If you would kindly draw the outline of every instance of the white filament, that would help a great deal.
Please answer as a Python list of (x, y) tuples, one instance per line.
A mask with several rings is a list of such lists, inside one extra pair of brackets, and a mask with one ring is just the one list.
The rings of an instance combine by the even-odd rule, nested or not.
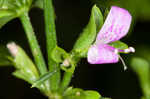
[(127, 71), (127, 67), (124, 61), (120, 55), (118, 55), (123, 65), (125, 71), (126, 69)]

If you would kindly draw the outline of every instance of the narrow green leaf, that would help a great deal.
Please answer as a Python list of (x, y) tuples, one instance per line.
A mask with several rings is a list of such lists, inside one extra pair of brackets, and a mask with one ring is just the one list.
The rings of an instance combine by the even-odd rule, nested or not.
[(58, 71), (53, 71), (55, 72), (48, 72), (42, 76), (37, 80), (33, 83), (32, 87), (34, 87), (38, 86), (42, 84), (47, 80), (50, 79), (50, 78), (53, 74), (57, 72)]
[(91, 13), (94, 13), (94, 17), (96, 26), (96, 32), (98, 33), (100, 30), (103, 24), (103, 19), (104, 21), (103, 16), (99, 8), (95, 5), (94, 6), (94, 7), (92, 11), (94, 11)]
[(10, 56), (10, 54), (8, 50), (5, 46), (1, 45), (0, 46), (0, 57), (4, 55), (4, 56), (7, 55), (5, 56)]
[(90, 46), (94, 41), (96, 37), (97, 33), (100, 29), (103, 24), (103, 17), (101, 12), (98, 7), (95, 6), (97, 5), (94, 5), (91, 12), (91, 16), (88, 24), (84, 29), (80, 36), (77, 40), (73, 48), (73, 52), (77, 53), (80, 57), (85, 57), (89, 47), (90, 47)]
[(7, 66), (12, 65), (12, 63), (10, 59), (12, 59), (12, 58), (8, 51), (6, 47), (2, 45), (0, 45), (0, 66)]
[(109, 44), (109, 45), (113, 46), (115, 48), (123, 50), (128, 48), (128, 45), (120, 41), (116, 41)]
[(12, 75), (20, 79), (22, 79), (28, 82), (29, 83), (30, 83), (32, 82), (28, 79), (29, 78), (25, 76), (27, 75), (24, 75), (23, 71), (19, 70), (14, 71), (12, 74), (14, 74)]
[[(24, 80), (29, 83), (32, 84), (30, 83), (34, 83), (29, 79), (28, 78), (28, 77), (25, 73), (24, 75), (24, 71), (20, 70), (17, 70), (11, 74), (14, 74), (12, 75), (20, 79)], [(40, 89), (40, 90), (44, 92), (45, 90), (44, 85), (43, 84), (39, 85), (35, 86), (35, 87)]]

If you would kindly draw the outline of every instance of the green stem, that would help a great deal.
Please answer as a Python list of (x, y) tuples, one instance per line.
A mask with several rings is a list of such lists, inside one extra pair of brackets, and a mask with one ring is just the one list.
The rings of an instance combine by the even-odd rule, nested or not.
[[(45, 63), (44, 59), (42, 55), (42, 53), (38, 44), (35, 34), (33, 30), (32, 25), (30, 21), (30, 19), (28, 15), (28, 13), (24, 13), (24, 14), (20, 16), (20, 19), (23, 26), (25, 30), (26, 35), (31, 49), (35, 62), (40, 74), (43, 75), (47, 72), (46, 64)], [(49, 90), (49, 83), (48, 80), (45, 84), (45, 90), (46, 88), (48, 92)]]
[(21, 17), (20, 15), (20, 19), (22, 23), (25, 30), (25, 32), (27, 36), (28, 41), (33, 55), (35, 62), (40, 73), (41, 75), (42, 73), (42, 75), (46, 73), (47, 71), (46, 65), (43, 57), (39, 46), (34, 32), (32, 26), (31, 22), (30, 21), (30, 17), (29, 19), (28, 13), (24, 13)]
[(48, 63), (50, 72), (52, 72), (56, 71), (58, 72), (54, 74), (50, 79), (50, 83), (51, 87), (50, 85), (52, 91), (56, 91), (59, 87), (60, 77), (60, 71), (59, 64), (58, 64), (52, 60), (54, 59), (51, 58), (51, 53), (53, 50), (57, 45), (56, 35), (55, 24), (54, 9), (53, 10), (52, 0), (44, 0), (44, 12), (45, 22), (46, 38), (47, 47), (48, 59)]
[(63, 79), (61, 83), (59, 92), (61, 93), (67, 88), (70, 83), (73, 73), (71, 72), (65, 72)]
[(71, 67), (70, 71), (65, 71), (62, 81), (60, 85), (60, 87), (59, 92), (62, 93), (65, 91), (65, 90), (69, 85), (71, 81), (73, 73), (74, 73), (77, 63), (80, 61), (80, 58), (75, 56), (74, 53), (70, 52), (72, 53), (71, 56), (70, 61), (71, 59), (70, 63)]

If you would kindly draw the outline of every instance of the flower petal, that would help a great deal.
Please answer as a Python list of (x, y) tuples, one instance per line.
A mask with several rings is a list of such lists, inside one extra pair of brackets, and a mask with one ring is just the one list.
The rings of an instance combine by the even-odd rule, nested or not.
[(101, 44), (97, 45), (92, 45), (89, 50), (88, 53), (88, 62), (92, 64), (98, 64), (113, 63), (117, 63), (119, 61), (119, 57), (117, 53), (115, 53), (115, 48), (112, 47), (106, 44)]
[(107, 17), (103, 26), (98, 34), (96, 42), (110, 43), (111, 42), (116, 41), (120, 39), (126, 35), (129, 29), (131, 22), (132, 17), (128, 11), (122, 8), (116, 7), (117, 6), (112, 6), (110, 11)]

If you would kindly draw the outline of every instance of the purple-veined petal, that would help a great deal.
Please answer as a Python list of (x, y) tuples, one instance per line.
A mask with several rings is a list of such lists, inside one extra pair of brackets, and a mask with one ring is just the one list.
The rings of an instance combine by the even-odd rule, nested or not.
[(89, 48), (88, 53), (88, 62), (91, 64), (100, 64), (113, 63), (117, 63), (119, 61), (119, 57), (117, 53), (115, 53), (115, 48), (112, 47), (106, 44), (101, 44), (97, 45), (93, 45)]
[(97, 44), (99, 42), (104, 43), (108, 43), (119, 40), (120, 39), (126, 35), (129, 29), (131, 22), (132, 17), (128, 11), (122, 8), (120, 8), (116, 6), (112, 6), (108, 15), (103, 26), (98, 34), (96, 41)]

